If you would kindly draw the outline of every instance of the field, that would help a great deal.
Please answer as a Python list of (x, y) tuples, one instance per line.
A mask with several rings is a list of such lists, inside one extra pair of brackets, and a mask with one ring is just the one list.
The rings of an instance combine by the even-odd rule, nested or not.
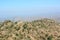
[(35, 20), (30, 22), (18, 21), (14, 22), (10, 20), (5, 20), (4, 22), (0, 22), (0, 40), (60, 40), (60, 24), (54, 20), (50, 19), (48, 19), (44, 18), (46, 19)]

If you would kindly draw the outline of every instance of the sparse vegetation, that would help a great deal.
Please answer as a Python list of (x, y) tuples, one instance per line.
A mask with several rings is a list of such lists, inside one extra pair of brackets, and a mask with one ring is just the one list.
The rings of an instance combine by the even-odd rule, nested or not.
[(40, 20), (36, 20), (31, 22), (24, 22), (18, 21), (20, 22), (15, 22), (8, 20), (5, 21), (0, 23), (0, 40), (60, 40), (60, 24), (56, 23), (54, 20), (48, 19), (44, 19)]

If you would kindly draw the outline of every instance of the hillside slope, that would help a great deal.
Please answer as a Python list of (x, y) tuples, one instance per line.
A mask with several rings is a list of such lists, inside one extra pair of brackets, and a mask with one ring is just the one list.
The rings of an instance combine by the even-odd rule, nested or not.
[(14, 22), (10, 20), (7, 20), (3, 22), (0, 22), (0, 40), (60, 40), (60, 24), (54, 21), (55, 20), (47, 19), (43, 19), (39, 20), (35, 20), (31, 22), (26, 22), (20, 21)]

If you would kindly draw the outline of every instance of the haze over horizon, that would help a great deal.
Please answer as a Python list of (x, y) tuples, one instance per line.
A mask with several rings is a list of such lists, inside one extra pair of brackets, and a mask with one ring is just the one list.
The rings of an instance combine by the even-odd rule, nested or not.
[(1, 19), (5, 19), (8, 18), (8, 19), (16, 17), (26, 18), (29, 17), (37, 17), (35, 18), (40, 17), (49, 17), (47, 18), (52, 17), (60, 17), (60, 0), (0, 0), (0, 17)]

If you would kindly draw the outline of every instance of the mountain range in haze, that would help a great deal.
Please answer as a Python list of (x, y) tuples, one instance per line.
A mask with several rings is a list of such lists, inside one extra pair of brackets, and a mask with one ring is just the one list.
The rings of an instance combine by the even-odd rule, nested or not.
[(17, 20), (26, 21), (30, 21), (37, 20), (45, 18), (57, 20), (55, 21), (60, 22), (60, 17), (54, 16), (56, 17), (51, 17), (53, 16), (49, 17), (28, 17), (24, 18), (20, 17), (15, 17), (5, 18), (7, 17), (3, 18), (4, 17), (0, 18), (0, 21), (8, 20), (19, 21)]

